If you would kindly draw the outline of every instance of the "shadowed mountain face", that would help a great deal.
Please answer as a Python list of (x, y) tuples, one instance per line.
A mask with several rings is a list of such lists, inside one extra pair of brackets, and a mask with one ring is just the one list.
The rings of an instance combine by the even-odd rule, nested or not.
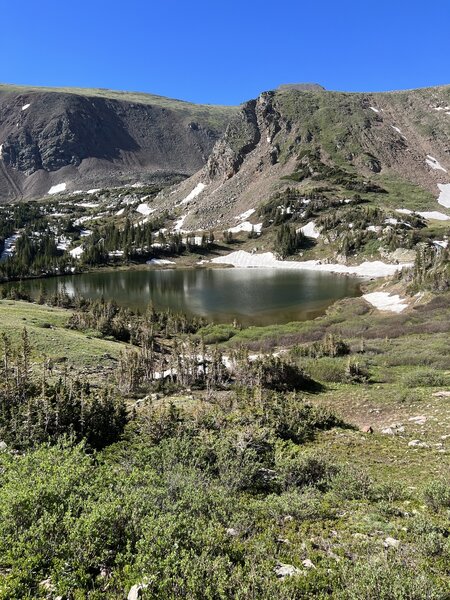
[(0, 86), (0, 200), (41, 197), (54, 185), (65, 183), (67, 191), (152, 180), (156, 176), (191, 175), (204, 165), (215, 143), (223, 132), (231, 116), (237, 110), (231, 107), (202, 106), (143, 94), (109, 93), (103, 90), (66, 92)]

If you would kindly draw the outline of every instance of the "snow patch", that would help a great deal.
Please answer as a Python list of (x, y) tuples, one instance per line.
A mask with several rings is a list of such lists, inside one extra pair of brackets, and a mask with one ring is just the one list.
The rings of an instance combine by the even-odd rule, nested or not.
[(372, 106), (369, 107), (373, 112), (378, 113), (380, 112), (379, 109), (376, 108)]
[(404, 135), (400, 129), (401, 128), (399, 128), (395, 126), (391, 125), (392, 130), (393, 129), (403, 137), (406, 139)]
[(155, 212), (156, 209), (152, 208), (146, 203), (142, 203), (137, 206), (136, 211), (141, 214), (147, 216), (154, 212)]
[(174, 261), (163, 259), (152, 259), (148, 261), (147, 260), (146, 264), (157, 265), (161, 265), (176, 264)]
[(80, 202), (82, 203), (78, 203), (77, 206), (85, 208), (95, 208), (101, 205), (99, 203), (85, 202)]
[(241, 221), (248, 220), (248, 219), (251, 215), (255, 213), (255, 209), (253, 208), (246, 211), (235, 217), (236, 220)]
[(173, 230), (176, 232), (180, 232), (182, 231), (182, 227), (186, 218), (187, 218), (187, 214), (182, 216), (175, 222)]
[(124, 214), (125, 210), (125, 208), (121, 208), (120, 210), (116, 212), (116, 216), (122, 216)]
[(307, 237), (315, 239), (319, 238), (320, 234), (320, 233), (316, 227), (314, 221), (312, 221), (300, 228), (301, 232)]
[(444, 240), (438, 241), (440, 240), (435, 240), (434, 239), (433, 244), (439, 247), (441, 247), (445, 249), (448, 247), (448, 240)]
[(365, 278), (378, 277), (385, 277), (393, 275), (399, 270), (406, 267), (411, 267), (413, 263), (407, 263), (402, 265), (382, 263), (381, 261), (365, 262), (359, 265), (353, 266), (323, 263), (319, 260), (301, 261), (287, 261), (277, 260), (274, 254), (270, 252), (259, 254), (252, 254), (245, 251), (235, 251), (225, 256), (217, 257), (211, 260), (211, 263), (231, 265), (238, 267), (245, 268), (256, 267), (307, 270), (352, 275)]
[(102, 188), (94, 188), (96, 189), (91, 189), (86, 192), (88, 194), (94, 194), (102, 190), (100, 189)]
[(431, 168), (435, 170), (441, 170), (447, 174), (447, 170), (443, 167), (441, 165), (438, 160), (430, 155), (427, 155), (427, 157), (425, 160), (426, 164)]
[(446, 208), (450, 208), (450, 184), (438, 184), (438, 187), (440, 191), (440, 194), (438, 199), (438, 203)]
[(196, 186), (179, 204), (179, 205), (183, 205), (187, 204), (195, 198), (204, 190), (206, 186), (204, 183), (200, 182)]
[(78, 258), (83, 254), (84, 250), (81, 246), (79, 246), (69, 251), (69, 254), (74, 258)]
[(65, 251), (67, 250), (70, 244), (70, 240), (66, 237), (65, 236), (61, 236), (58, 241), (57, 245), (57, 249)]
[(15, 244), (18, 239), (19, 239), (20, 235), (19, 233), (15, 233), (4, 241), (4, 248), (0, 258), (2, 260), (4, 260), (14, 255), (15, 249)]
[(24, 105), (23, 105), (21, 109), (23, 111), (27, 110), (30, 106), (31, 104), (29, 103)]
[(53, 186), (52, 186), (48, 192), (49, 195), (52, 195), (60, 193), (65, 191), (66, 189), (66, 183), (61, 183)]
[(3, 144), (0, 144), (0, 159), (2, 159), (3, 148)]
[(234, 233), (245, 232), (249, 232), (253, 231), (258, 234), (261, 233), (262, 225), (262, 223), (254, 224), (253, 224), (248, 221), (244, 221), (244, 222), (232, 228), (228, 229), (229, 232)]
[(398, 295), (392, 295), (387, 292), (373, 292), (363, 295), (362, 298), (364, 299), (370, 304), (376, 308), (380, 310), (388, 311), (398, 313), (402, 312), (409, 305)]
[(408, 209), (396, 209), (395, 212), (402, 214), (408, 214), (406, 215), (416, 214), (426, 219), (445, 221), (450, 220), (450, 217), (441, 212), (437, 211), (423, 211), (414, 213), (414, 212)]

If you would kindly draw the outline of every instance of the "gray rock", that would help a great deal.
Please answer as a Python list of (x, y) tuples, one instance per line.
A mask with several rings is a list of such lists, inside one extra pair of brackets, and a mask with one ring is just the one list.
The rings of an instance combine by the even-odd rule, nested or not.
[(313, 563), (310, 559), (306, 559), (302, 561), (303, 566), (308, 569), (316, 569), (315, 565)]
[(400, 546), (400, 541), (392, 537), (387, 537), (384, 541), (384, 546), (387, 548), (391, 547), (392, 548), (396, 548)]
[(297, 568), (290, 564), (278, 563), (274, 570), (278, 578), (283, 579), (283, 578), (293, 576), (299, 574), (301, 571)]
[(127, 600), (140, 600), (138, 599), (142, 597), (142, 590), (146, 589), (149, 585), (144, 583), (140, 583), (132, 586), (129, 591), (127, 598)]
[(408, 444), (409, 447), (416, 447), (427, 448), (428, 446), (425, 442), (418, 440), (411, 440)]

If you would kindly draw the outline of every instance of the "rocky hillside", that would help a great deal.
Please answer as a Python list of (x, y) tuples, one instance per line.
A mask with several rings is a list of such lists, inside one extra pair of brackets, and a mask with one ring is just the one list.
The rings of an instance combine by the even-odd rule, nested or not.
[(238, 216), (258, 209), (276, 194), (292, 188), (309, 193), (319, 191), (343, 200), (358, 193), (365, 200), (372, 200), (395, 209), (450, 212), (450, 134), (450, 87), (444, 87), (377, 94), (329, 92), (315, 88), (309, 90), (297, 89), (293, 86), (283, 86), (276, 91), (263, 93), (257, 99), (247, 102), (229, 125), (224, 136), (217, 142), (207, 163), (198, 173), (158, 199), (160, 206), (184, 217), (183, 226), (187, 229), (215, 229), (235, 223)]
[(0, 85), (0, 201), (44, 196), (52, 188), (69, 192), (75, 190), (152, 181), (155, 177), (189, 176), (203, 167), (214, 145), (237, 109), (230, 107), (198, 105), (151, 95), (100, 90), (30, 88)]

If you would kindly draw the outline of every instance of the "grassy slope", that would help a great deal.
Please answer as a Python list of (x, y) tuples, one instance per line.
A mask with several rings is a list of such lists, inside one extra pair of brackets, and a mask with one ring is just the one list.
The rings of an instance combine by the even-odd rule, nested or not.
[[(444, 557), (430, 557), (428, 547), (421, 550), (422, 543), (415, 530), (425, 519), (439, 527), (446, 527), (445, 511), (440, 515), (431, 513), (423, 504), (423, 487), (433, 480), (449, 472), (448, 441), (442, 439), (450, 430), (449, 400), (432, 395), (439, 390), (450, 388), (450, 351), (448, 345), (450, 294), (436, 299), (429, 305), (416, 308), (407, 314), (390, 316), (368, 309), (361, 299), (344, 300), (334, 305), (324, 317), (311, 321), (267, 328), (252, 328), (236, 333), (229, 343), (248, 342), (256, 349), (261, 342), (268, 350), (274, 343), (289, 345), (320, 339), (326, 331), (340, 332), (356, 352), (365, 337), (365, 350), (360, 360), (366, 362), (372, 375), (372, 383), (354, 385), (324, 381), (321, 376), (333, 369), (344, 369), (347, 358), (320, 359), (314, 363), (301, 357), (297, 360), (315, 373), (315, 378), (324, 382), (323, 392), (305, 395), (310, 403), (331, 408), (334, 413), (356, 427), (352, 429), (338, 428), (318, 433), (315, 439), (304, 444), (299, 451), (302, 456), (322, 456), (334, 463), (362, 469), (383, 492), (383, 500), (375, 502), (361, 499), (340, 500), (339, 511), (332, 496), (323, 497), (320, 512), (311, 518), (302, 518), (280, 524), (265, 512), (257, 526), (262, 532), (257, 543), (262, 543), (282, 562), (301, 566), (301, 559), (307, 557), (317, 566), (317, 576), (329, 577), (346, 557), (365, 562), (364, 556), (391, 558), (409, 551), (413, 557), (421, 552), (430, 563), (430, 572), (445, 573)], [(52, 350), (57, 354), (64, 348), (73, 362), (99, 358), (104, 351), (114, 352), (120, 345), (63, 329), (68, 311), (3, 300), (0, 304), (0, 329), (18, 336), (25, 323), (34, 343), (42, 352)], [(407, 379), (425, 365), (447, 379), (447, 386), (421, 387), (406, 385)], [(171, 402), (189, 411), (201, 411), (208, 402), (203, 392), (195, 392), (160, 399), (161, 404)], [(387, 536), (400, 540), (400, 550), (384, 550), (383, 543)], [(380, 431), (394, 423), (404, 426), (404, 430), (396, 435), (385, 435)], [(275, 551), (273, 540), (281, 537), (290, 540)], [(366, 423), (374, 428), (374, 434), (363, 434), (359, 428)], [(425, 443), (427, 447), (415, 448), (407, 445), (415, 438)], [(246, 554), (254, 552), (252, 540), (241, 547)], [(422, 414), (427, 421), (422, 425), (408, 419)], [(46, 321), (54, 326), (53, 330), (41, 329)], [(332, 518), (326, 517), (327, 511), (337, 514)], [(262, 500), (246, 500), (262, 505)], [(413, 598), (406, 593), (398, 598)], [(232, 516), (240, 523), (238, 514)]]
[[(374, 476), (383, 480), (394, 479), (412, 487), (418, 481), (432, 478), (449, 466), (448, 458), (441, 451), (447, 442), (440, 437), (450, 432), (450, 413), (448, 399), (433, 396), (434, 392), (450, 388), (450, 352), (448, 341), (450, 330), (450, 293), (400, 315), (383, 314), (374, 309), (370, 310), (362, 299), (348, 299), (334, 304), (325, 316), (311, 321), (266, 327), (251, 327), (238, 332), (227, 326), (210, 326), (204, 330), (211, 341), (233, 337), (222, 343), (225, 353), (231, 347), (243, 344), (255, 351), (306, 343), (322, 339), (325, 334), (331, 332), (349, 342), (353, 351), (357, 352), (364, 338), (365, 350), (357, 359), (368, 366), (371, 376), (370, 385), (355, 385), (325, 381), (331, 370), (339, 374), (345, 370), (348, 358), (320, 359), (313, 361), (303, 358), (295, 359), (318, 380), (325, 384), (325, 390), (310, 397), (311, 401), (330, 408), (347, 422), (357, 426), (371, 425), (376, 433), (372, 436), (362, 436), (359, 431), (336, 431), (324, 433), (315, 443), (316, 447), (343, 459), (366, 466)], [(440, 376), (445, 385), (415, 387), (409, 384), (410, 377), (427, 368)], [(381, 430), (394, 423), (402, 423), (405, 431), (395, 436), (381, 434)], [(424, 440), (430, 447), (421, 449), (407, 447), (411, 439)], [(427, 421), (423, 426), (408, 419), (418, 415), (426, 415)]]
[(5, 334), (9, 336), (14, 344), (18, 344), (23, 328), (27, 329), (34, 352), (34, 359), (40, 361), (43, 356), (60, 359), (66, 356), (69, 364), (81, 371), (88, 370), (95, 368), (101, 369), (110, 366), (111, 359), (118, 356), (123, 346), (119, 343), (94, 337), (78, 331), (69, 330), (65, 326), (71, 313), (67, 310), (8, 300), (0, 300), (0, 334)]

